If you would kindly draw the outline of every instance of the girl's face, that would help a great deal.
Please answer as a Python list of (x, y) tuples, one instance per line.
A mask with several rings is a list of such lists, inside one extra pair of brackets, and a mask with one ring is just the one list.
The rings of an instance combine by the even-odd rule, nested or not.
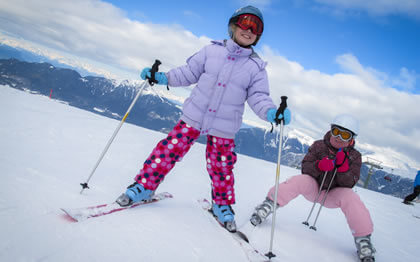
[(254, 43), (256, 41), (257, 35), (253, 34), (251, 31), (251, 29), (245, 30), (244, 30), (239, 27), (235, 25), (235, 28), (233, 38), (235, 42), (239, 45), (243, 47), (248, 47)]
[(332, 136), (330, 138), (330, 142), (333, 147), (337, 149), (342, 148), (348, 147), (350, 145), (351, 141), (351, 140), (347, 142), (342, 140), (340, 137), (336, 137)]

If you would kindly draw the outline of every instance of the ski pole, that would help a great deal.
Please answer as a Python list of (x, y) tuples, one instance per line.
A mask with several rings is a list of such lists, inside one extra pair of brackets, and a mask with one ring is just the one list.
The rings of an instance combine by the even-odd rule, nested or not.
[(321, 194), (322, 188), (324, 184), (326, 176), (328, 172), (329, 171), (325, 171), (323, 178), (323, 179), (319, 188), (319, 191), (317, 196), (314, 202), (307, 218), (306, 221), (305, 221), (301, 223), (307, 226), (309, 226), (309, 222), (308, 222), (311, 216), (315, 206)]
[(155, 78), (155, 74), (158, 70), (158, 68), (161, 63), (159, 60), (155, 60), (155, 62), (152, 67), (153, 68), (149, 71), (151, 72), (151, 77), (144, 81), (141, 86), (136, 96), (129, 107), (127, 111), (114, 132), (104, 149), (101, 154), (98, 160), (92, 170), (88, 178), (84, 183), (79, 183), (82, 187), (80, 194), (82, 194), (84, 190), (84, 189), (89, 188), (88, 183), (102, 160), (116, 136), (135, 104), (145, 87), (146, 87), (147, 83), (151, 86), (153, 86), (157, 82)]
[[(284, 111), (287, 107), (287, 96), (282, 96), (281, 99), (281, 103), (276, 113), (276, 125), (280, 124), (280, 136), (278, 154), (277, 166), (276, 170), (275, 189), (275, 193), (274, 198), (275, 206), (274, 204), (273, 209), (272, 223), (271, 230), (270, 245), (269, 252), (264, 256), (266, 256), (270, 259), (276, 256), (272, 251), (274, 235), (275, 224), (276, 220), (276, 210), (278, 191), (278, 187), (280, 175), (280, 164), (282, 149), (283, 130), (284, 126)], [(282, 119), (278, 119), (279, 114), (283, 114), (283, 118)]]
[(322, 201), (321, 206), (320, 206), (316, 217), (312, 226), (310, 226), (310, 229), (313, 229), (315, 231), (317, 230), (316, 226), (315, 226), (319, 216), (322, 208), (323, 208), (325, 202), (330, 189), (337, 172), (337, 168), (335, 168), (332, 178), (329, 184)]
[[(315, 226), (322, 208), (323, 208), (325, 202), (330, 189), (336, 175), (337, 171), (338, 168), (342, 165), (343, 165), (345, 158), (343, 161), (340, 165), (336, 165), (335, 158), (333, 162), (335, 166), (335, 167), (333, 175), (322, 201), (321, 205), (318, 211), (317, 215), (313, 224), (310, 228), (316, 231), (316, 226)], [(338, 152), (342, 151), (342, 149), (341, 147), (338, 151)], [(318, 199), (317, 199), (314, 204), (315, 204)]]

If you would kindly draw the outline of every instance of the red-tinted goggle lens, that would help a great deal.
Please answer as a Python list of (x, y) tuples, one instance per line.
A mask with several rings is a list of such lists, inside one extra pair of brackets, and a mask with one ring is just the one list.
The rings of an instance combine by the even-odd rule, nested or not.
[(331, 134), (335, 137), (341, 136), (340, 137), (342, 140), (347, 142), (348, 141), (353, 137), (353, 135), (350, 131), (339, 128), (337, 126), (333, 126), (331, 129)]
[(263, 24), (262, 22), (257, 16), (249, 14), (242, 14), (244, 15), (240, 15), (236, 23), (235, 24), (242, 29), (245, 30), (251, 29), (251, 32), (256, 35), (261, 35), (263, 31)]

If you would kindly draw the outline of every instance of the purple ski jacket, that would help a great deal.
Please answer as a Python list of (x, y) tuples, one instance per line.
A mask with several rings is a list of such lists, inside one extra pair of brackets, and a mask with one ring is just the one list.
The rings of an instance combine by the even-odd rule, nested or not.
[(173, 69), (166, 74), (170, 86), (187, 86), (197, 83), (190, 95), (184, 102), (182, 120), (205, 135), (212, 135), (224, 138), (234, 138), (241, 125), (246, 100), (254, 112), (263, 120), (267, 120), (267, 110), (276, 107), (269, 95), (269, 87), (267, 73), (265, 69), (266, 63), (262, 61), (252, 49), (243, 48), (236, 44), (232, 39), (221, 41), (214, 41), (187, 59), (187, 64)]

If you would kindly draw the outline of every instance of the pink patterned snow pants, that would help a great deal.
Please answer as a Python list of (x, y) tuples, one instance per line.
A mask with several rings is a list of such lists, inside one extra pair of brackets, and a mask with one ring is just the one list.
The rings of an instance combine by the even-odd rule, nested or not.
[[(330, 190), (325, 201), (324, 206), (328, 208), (340, 208), (344, 214), (352, 234), (356, 237), (370, 235), (373, 231), (373, 223), (369, 212), (357, 194), (351, 189), (351, 188), (337, 187)], [(279, 206), (284, 206), (299, 195), (303, 195), (309, 201), (314, 202), (318, 194), (319, 186), (315, 179), (308, 175), (298, 175), (290, 178), (287, 181), (280, 183), (278, 189), (277, 202)], [(274, 201), (275, 187), (272, 187), (268, 193), (267, 197)], [(323, 190), (317, 202), (321, 202), (325, 195), (326, 190)]]
[[(176, 162), (180, 162), (184, 156), (189, 150), (194, 143), (200, 136), (200, 131), (193, 128), (181, 120), (177, 124), (165, 139), (161, 140), (153, 150), (149, 157), (144, 161), (143, 167), (135, 178), (138, 183), (143, 185), (145, 189), (155, 190), (174, 166)], [(233, 139), (227, 139), (214, 136), (208, 135), (207, 140), (206, 154), (207, 170), (212, 181), (212, 197), (215, 203), (221, 205), (229, 205), (235, 203), (234, 186), (234, 175), (232, 171), (237, 159), (234, 149), (235, 145)]]

